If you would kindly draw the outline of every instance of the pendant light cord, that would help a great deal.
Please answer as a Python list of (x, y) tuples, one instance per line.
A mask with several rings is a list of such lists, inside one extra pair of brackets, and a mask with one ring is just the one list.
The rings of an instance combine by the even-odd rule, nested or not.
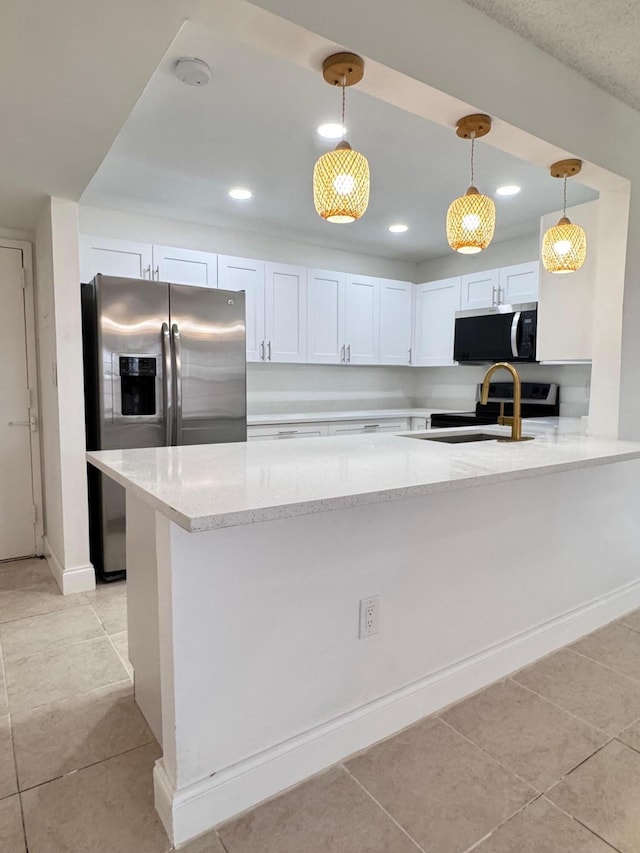
[(566, 214), (567, 192), (567, 172), (564, 175), (564, 181), (563, 204), (563, 218), (566, 218)]
[(471, 169), (470, 168), (471, 173), (470, 178), (471, 178), (470, 182), (470, 186), (474, 186), (474, 158), (475, 136), (476, 136), (475, 131), (471, 131), (471, 159), (470, 163)]
[(342, 135), (343, 141), (346, 137), (345, 116), (346, 92), (346, 75), (343, 75), (342, 80)]

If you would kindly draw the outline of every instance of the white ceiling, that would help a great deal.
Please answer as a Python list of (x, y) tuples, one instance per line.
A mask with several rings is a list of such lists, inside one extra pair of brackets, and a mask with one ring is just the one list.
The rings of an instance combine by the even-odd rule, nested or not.
[[(362, 220), (351, 225), (333, 225), (320, 220), (312, 206), (311, 177), (315, 159), (333, 144), (319, 139), (313, 131), (320, 122), (339, 118), (340, 93), (325, 84), (320, 75), (188, 22), (178, 35), (82, 197), (83, 203), (235, 228), (247, 229), (317, 244), (415, 262), (441, 256), (449, 251), (444, 232), (444, 219), (449, 202), (467, 188), (470, 144), (456, 138), (455, 133), (351, 88), (347, 93), (347, 121), (349, 141), (369, 158), (372, 175), (371, 206)], [(481, 143), (477, 143), (476, 182), (481, 191), (490, 193), (501, 183), (518, 183), (524, 188), (519, 197), (498, 200), (497, 241), (537, 231), (540, 215), (561, 206), (561, 186), (540, 169)], [(173, 65), (180, 56), (196, 56), (208, 62), (213, 72), (210, 84), (203, 88), (187, 87), (173, 75)], [(225, 193), (233, 184), (250, 186), (255, 198), (249, 203), (232, 202)], [(593, 192), (573, 181), (568, 192), (570, 205), (596, 197)], [(395, 220), (410, 224), (409, 233), (391, 236), (386, 227)]]
[(469, 5), (484, 13), (574, 69), (582, 75), (630, 106), (640, 110), (640, 75), (638, 71), (638, 36), (640, 32), (640, 2), (636, 0), (523, 0), (463, 0)]

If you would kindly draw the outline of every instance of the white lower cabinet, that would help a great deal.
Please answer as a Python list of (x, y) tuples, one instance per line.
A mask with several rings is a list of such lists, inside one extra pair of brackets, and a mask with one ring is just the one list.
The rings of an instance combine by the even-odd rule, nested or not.
[(327, 424), (308, 424), (285, 424), (270, 426), (249, 426), (247, 429), (247, 441), (260, 440), (271, 440), (314, 437), (321, 437), (329, 435)]
[(452, 278), (416, 286), (415, 301), (415, 333), (413, 363), (417, 366), (446, 366), (454, 364), (453, 355), (455, 312), (460, 309), (461, 281), (459, 277)]
[(415, 286), (408, 282), (380, 279), (380, 317), (379, 322), (380, 330), (379, 353), (378, 363), (390, 365), (406, 365), (412, 363), (413, 298)]
[(369, 421), (337, 422), (333, 422), (328, 424), (329, 435), (364, 434), (372, 434), (386, 432), (401, 432), (410, 430), (410, 419), (406, 418), (402, 419), (387, 419), (382, 418)]

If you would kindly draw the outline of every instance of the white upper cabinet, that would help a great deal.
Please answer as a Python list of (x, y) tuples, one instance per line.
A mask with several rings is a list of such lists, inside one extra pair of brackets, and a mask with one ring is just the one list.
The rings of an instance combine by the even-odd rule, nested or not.
[(539, 261), (532, 262), (501, 268), (499, 272), (499, 303), (513, 304), (537, 302), (538, 298), (540, 267)]
[(494, 269), (461, 276), (461, 310), (481, 309), (494, 306), (499, 304), (499, 269)]
[(461, 308), (461, 278), (455, 277), (416, 286), (415, 301), (415, 334), (413, 363), (418, 366), (445, 366), (454, 364), (453, 353), (455, 312)]
[(212, 253), (162, 246), (153, 245), (153, 277), (157, 280), (175, 283), (213, 288), (217, 287), (217, 255)]
[(131, 278), (149, 279), (153, 278), (153, 258), (152, 245), (144, 243), (86, 235), (80, 235), (80, 265), (81, 281), (86, 283), (90, 281), (98, 274)]
[(246, 292), (246, 331), (247, 361), (263, 361), (265, 357), (264, 303), (265, 297), (265, 262), (249, 259), (218, 255), (218, 286), (222, 289)]
[(414, 285), (408, 282), (380, 279), (380, 351), (379, 364), (406, 365), (411, 363), (413, 304), (413, 297)]
[(339, 364), (345, 360), (344, 318), (345, 288), (345, 274), (315, 269), (308, 269), (307, 310), (307, 361), (316, 363)]
[[(599, 201), (593, 201), (567, 209), (567, 214), (571, 221), (583, 227), (587, 236), (587, 257), (582, 268), (571, 274), (559, 275), (548, 273), (541, 265), (537, 333), (537, 357), (539, 361), (556, 361), (561, 362), (590, 361), (592, 357), (594, 297), (596, 269), (596, 255)], [(556, 224), (562, 213), (558, 211), (544, 216), (541, 220), (541, 239), (547, 229)]]
[(345, 288), (345, 361), (350, 364), (379, 364), (380, 301), (379, 295), (380, 279), (371, 277), (347, 274)]
[(266, 360), (276, 362), (305, 362), (307, 358), (307, 271), (304, 267), (267, 263), (265, 279), (265, 320)]

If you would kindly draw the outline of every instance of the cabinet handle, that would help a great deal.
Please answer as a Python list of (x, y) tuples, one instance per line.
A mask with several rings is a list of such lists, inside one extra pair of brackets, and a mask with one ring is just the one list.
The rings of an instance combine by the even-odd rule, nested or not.
[(267, 360), (270, 361), (272, 360), (272, 345), (270, 339), (267, 346), (268, 348), (268, 353)]
[(492, 287), (492, 306), (496, 306), (497, 305), (496, 298), (496, 286)]
[(412, 349), (413, 348), (409, 347), (408, 352), (408, 363), (411, 364), (412, 360)]
[(341, 348), (340, 353), (340, 359), (341, 363), (345, 363), (345, 350), (346, 348), (344, 344)]
[(503, 304), (504, 300), (503, 295), (503, 289), (500, 285), (498, 288), (498, 302), (499, 304)]
[(364, 429), (376, 429), (380, 427), (380, 424), (368, 424), (364, 426)]
[(154, 276), (153, 274), (154, 279), (159, 281), (160, 279), (159, 270), (159, 266), (155, 266), (157, 267), (154, 270)]
[(143, 269), (143, 273), (142, 278), (145, 279), (151, 279), (151, 267), (149, 264), (147, 267)]
[(278, 435), (287, 436), (294, 435), (298, 433), (300, 431), (296, 430), (292, 430), (282, 431), (282, 430), (278, 432)]
[(263, 340), (260, 345), (261, 349), (261, 360), (264, 361), (265, 361), (265, 343)]
[(347, 359), (348, 363), (351, 363), (351, 347), (350, 343), (347, 347)]

